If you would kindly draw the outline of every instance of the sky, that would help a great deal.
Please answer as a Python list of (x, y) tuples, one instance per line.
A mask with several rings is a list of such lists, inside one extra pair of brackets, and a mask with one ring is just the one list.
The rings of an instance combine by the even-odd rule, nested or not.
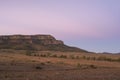
[(63, 40), (65, 44), (72, 46), (78, 47), (89, 51), (96, 52), (110, 52), (115, 53), (120, 52), (120, 21), (120, 0), (0, 0), (0, 35), (24, 34), (26, 35), (37, 34), (49, 34), (53, 35), (56, 39)]

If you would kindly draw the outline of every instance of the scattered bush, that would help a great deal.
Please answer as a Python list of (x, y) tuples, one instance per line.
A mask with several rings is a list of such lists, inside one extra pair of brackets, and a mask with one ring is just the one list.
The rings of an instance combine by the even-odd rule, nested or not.
[(63, 55), (59, 56), (59, 58), (67, 58), (67, 56), (66, 55)]
[(111, 61), (120, 62), (120, 58), (118, 58)]
[(33, 54), (33, 56), (40, 56), (37, 54)]
[(92, 58), (90, 57), (86, 57), (86, 60), (90, 60)]
[(32, 62), (38, 62), (36, 60), (32, 60)]
[(49, 61), (45, 62), (48, 63), (52, 63)]
[(118, 58), (117, 61), (120, 62), (120, 58)]
[(42, 57), (47, 57), (47, 55), (43, 54), (39, 55)]
[(91, 64), (92, 65), (86, 64), (82, 64), (78, 63), (77, 66), (77, 68), (82, 69), (90, 69), (88, 68), (96, 69), (97, 67), (95, 65)]
[(32, 50), (26, 50), (26, 55), (31, 56), (32, 56), (33, 52), (34, 53), (36, 52)]
[(96, 57), (91, 57), (91, 60), (96, 60)]
[(74, 55), (70, 55), (70, 59), (75, 59)]
[(115, 59), (104, 57), (106, 56), (101, 56), (97, 58), (97, 60), (104, 61), (115, 61)]
[(82, 59), (86, 59), (86, 56), (83, 56)]
[(90, 68), (96, 69), (97, 67), (94, 65), (90, 65), (89, 64)]
[(111, 62), (116, 61), (120, 61), (120, 59), (115, 59), (109, 58), (105, 56), (95, 57), (91, 57), (83, 56), (82, 59), (88, 60), (92, 60), (105, 61), (110, 61)]
[(41, 62), (41, 65), (45, 65), (45, 63), (43, 62)]
[(55, 57), (56, 59), (57, 55), (55, 54), (50, 57)]
[(80, 63), (78, 63), (77, 66), (79, 69), (81, 67)]
[(48, 52), (46, 56), (49, 57), (51, 56), (51, 53)]
[(37, 66), (34, 68), (41, 70), (42, 68), (43, 67)]

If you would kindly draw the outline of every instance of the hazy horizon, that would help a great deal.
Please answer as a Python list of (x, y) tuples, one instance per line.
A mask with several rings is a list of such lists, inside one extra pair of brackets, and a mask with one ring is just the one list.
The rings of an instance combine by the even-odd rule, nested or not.
[(42, 34), (48, 34), (53, 35), (56, 39), (64, 41), (65, 44), (72, 46), (78, 47), (89, 51), (98, 52), (111, 52), (115, 53), (120, 52), (120, 32), (119, 34), (120, 26), (120, 22), (119, 24), (120, 18), (120, 4), (119, 6), (120, 2), (119, 0), (18, 0), (20, 1), (14, 0), (1, 0), (0, 3), (0, 35), (4, 35), (23, 34), (27, 35)]

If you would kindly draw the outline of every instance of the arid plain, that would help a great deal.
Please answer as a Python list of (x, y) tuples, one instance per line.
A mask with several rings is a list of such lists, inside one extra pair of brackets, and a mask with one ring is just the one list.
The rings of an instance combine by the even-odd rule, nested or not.
[(118, 54), (103, 54), (89, 53), (73, 52), (69, 52), (51, 51), (34, 51), (18, 50), (5, 49), (1, 49), (0, 52), (0, 80), (120, 80), (120, 55)]

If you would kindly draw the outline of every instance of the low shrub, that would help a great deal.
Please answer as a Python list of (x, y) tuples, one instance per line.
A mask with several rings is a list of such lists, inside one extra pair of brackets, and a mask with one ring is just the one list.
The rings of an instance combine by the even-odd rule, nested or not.
[(70, 55), (70, 59), (75, 59), (74, 55)]
[(79, 63), (77, 63), (77, 67), (80, 68), (81, 66), (81, 64)]
[(94, 65), (90, 65), (89, 64), (90, 68), (96, 69), (97, 67)]
[(47, 55), (43, 54), (39, 55), (42, 57), (47, 57)]
[(55, 54), (50, 57), (55, 57), (56, 59), (57, 55)]
[(36, 66), (35, 69), (37, 69), (41, 70), (43, 68), (39, 66)]
[(45, 65), (45, 63), (43, 62), (41, 62), (41, 65)]
[(33, 52), (34, 53), (36, 52), (31, 50), (26, 50), (26, 55), (31, 56), (32, 56)]
[(65, 55), (60, 55), (59, 58), (67, 58), (67, 56)]
[(46, 63), (51, 63), (51, 61), (47, 61)]
[(49, 57), (51, 56), (51, 53), (48, 52), (46, 56)]
[(83, 64), (77, 63), (77, 68), (82, 69), (87, 69), (91, 68), (92, 69), (96, 69), (97, 67), (95, 65), (91, 64), (92, 65), (87, 64)]

